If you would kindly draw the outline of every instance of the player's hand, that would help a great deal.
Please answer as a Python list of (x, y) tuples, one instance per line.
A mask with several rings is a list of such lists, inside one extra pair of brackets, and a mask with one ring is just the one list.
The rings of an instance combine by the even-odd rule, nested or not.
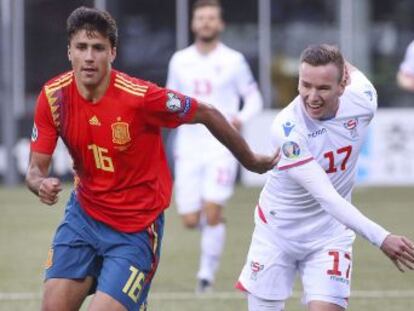
[(253, 164), (246, 168), (252, 171), (257, 173), (262, 174), (270, 170), (276, 166), (280, 159), (280, 149), (278, 149), (274, 154), (270, 156), (258, 154), (255, 154), (255, 158), (254, 159)]
[(390, 234), (386, 238), (382, 244), (381, 249), (391, 260), (400, 271), (404, 272), (403, 266), (411, 270), (414, 270), (414, 243), (406, 237)]
[(40, 199), (41, 202), (48, 205), (52, 205), (56, 203), (58, 200), (58, 195), (59, 193), (62, 189), (61, 183), (59, 179), (51, 177), (42, 180), (42, 181), (39, 188), (38, 195)]

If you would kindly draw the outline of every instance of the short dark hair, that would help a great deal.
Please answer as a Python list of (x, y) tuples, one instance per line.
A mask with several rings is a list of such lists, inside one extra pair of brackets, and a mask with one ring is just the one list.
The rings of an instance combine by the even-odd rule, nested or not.
[(195, 11), (200, 8), (207, 7), (215, 7), (219, 9), (221, 19), (223, 16), (223, 9), (219, 0), (196, 0), (193, 5), (192, 8), (192, 13), (194, 14)]
[(111, 47), (116, 47), (118, 39), (118, 32), (116, 22), (108, 12), (99, 10), (94, 8), (90, 8), (82, 6), (74, 10), (70, 15), (67, 20), (67, 33), (69, 44), (74, 34), (81, 30), (86, 30), (88, 35), (95, 31), (100, 33), (103, 36), (109, 39)]
[(341, 81), (343, 77), (344, 67), (345, 62), (342, 54), (337, 46), (326, 44), (322, 44), (320, 45), (311, 45), (306, 48), (302, 53), (300, 59), (300, 63), (305, 63), (309, 64), (313, 66), (317, 66), (326, 65), (331, 63), (335, 65), (338, 69), (339, 73), (339, 81)]

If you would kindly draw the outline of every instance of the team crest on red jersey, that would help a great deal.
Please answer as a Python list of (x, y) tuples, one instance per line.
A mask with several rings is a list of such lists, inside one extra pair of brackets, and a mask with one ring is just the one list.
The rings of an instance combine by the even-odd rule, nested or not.
[(121, 117), (117, 117), (117, 122), (111, 124), (112, 132), (112, 139), (113, 143), (117, 144), (122, 145), (126, 144), (131, 141), (131, 139), (129, 129), (129, 124), (125, 122), (121, 121)]

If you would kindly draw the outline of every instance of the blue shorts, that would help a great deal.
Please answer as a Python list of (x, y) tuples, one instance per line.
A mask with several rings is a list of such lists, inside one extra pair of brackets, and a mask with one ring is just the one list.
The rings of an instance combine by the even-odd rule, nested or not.
[(106, 225), (91, 218), (80, 206), (75, 194), (73, 192), (67, 205), (64, 218), (56, 232), (46, 265), (45, 279), (53, 278), (82, 279), (88, 276), (94, 277), (96, 284), (91, 293), (96, 290), (106, 293), (118, 301), (129, 310), (145, 310), (148, 292), (159, 261), (160, 249), (163, 234), (164, 218), (163, 213), (145, 230), (134, 233), (125, 233), (117, 231)]

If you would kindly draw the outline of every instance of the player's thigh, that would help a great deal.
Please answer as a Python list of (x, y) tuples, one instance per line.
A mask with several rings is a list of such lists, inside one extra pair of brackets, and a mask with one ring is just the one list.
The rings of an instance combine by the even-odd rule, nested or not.
[[(148, 294), (154, 274), (155, 274), (159, 260), (161, 243), (163, 232), (163, 216), (161, 215), (150, 227), (140, 232), (128, 234), (120, 234), (112, 245), (108, 245), (107, 249), (104, 254), (104, 259), (98, 281), (97, 291), (104, 293), (116, 300), (128, 310), (140, 310), (140, 308), (145, 308)], [(109, 235), (108, 238), (115, 239)]]
[(128, 310), (127, 308), (115, 299), (109, 295), (100, 291), (97, 291), (94, 296), (88, 308), (88, 311), (99, 311), (103, 310), (120, 311), (124, 311)]
[(55, 278), (72, 279), (83, 279), (88, 276), (96, 277), (99, 271), (101, 262), (95, 247), (97, 237), (90, 233), (94, 231), (90, 229), (90, 222), (86, 215), (81, 209), (73, 193), (65, 209), (65, 217), (57, 229), (50, 248), (45, 268), (45, 279)]
[(354, 239), (353, 233), (345, 233), (344, 235), (330, 241), (322, 249), (315, 252), (310, 255), (304, 260), (299, 263), (299, 268), (304, 290), (304, 303), (308, 304), (313, 301), (319, 301), (333, 304), (345, 308), (347, 307), (350, 294), (350, 290), (352, 266), (352, 246)]
[(70, 224), (63, 223), (57, 230), (48, 255), (45, 270), (45, 279), (47, 280), (52, 278), (75, 279), (82, 279), (88, 276), (91, 276), (95, 277), (99, 271), (101, 262), (91, 242), (86, 239), (74, 229), (74, 224)]
[(215, 203), (223, 206), (234, 192), (234, 185), (237, 173), (237, 161), (231, 155), (225, 154), (213, 158), (205, 164), (205, 178), (203, 179), (202, 196), (204, 201)]
[(345, 308), (338, 305), (339, 304), (330, 303), (322, 301), (312, 301), (308, 303), (307, 310), (310, 311), (343, 311), (346, 309)]
[(75, 280), (69, 279), (53, 278), (46, 280), (44, 284), (44, 289), (42, 303), (42, 311), (53, 310), (58, 310), (63, 311), (68, 310), (78, 310), (86, 297), (93, 283), (93, 277), (88, 277), (84, 279)]
[(248, 306), (248, 310), (251, 311), (284, 311), (285, 303), (284, 301), (262, 299), (251, 294), (247, 294)]
[(286, 253), (282, 247), (269, 238), (270, 233), (265, 231), (261, 225), (256, 224), (246, 262), (242, 270), (237, 287), (248, 292), (253, 295), (268, 300), (276, 300), (283, 301), (287, 299), (292, 293), (293, 286), (296, 273), (296, 260)]
[(202, 207), (201, 189), (203, 177), (203, 167), (201, 162), (195, 159), (187, 159), (181, 157), (176, 160), (175, 165), (175, 176), (174, 187), (178, 213), (182, 215), (199, 212)]

